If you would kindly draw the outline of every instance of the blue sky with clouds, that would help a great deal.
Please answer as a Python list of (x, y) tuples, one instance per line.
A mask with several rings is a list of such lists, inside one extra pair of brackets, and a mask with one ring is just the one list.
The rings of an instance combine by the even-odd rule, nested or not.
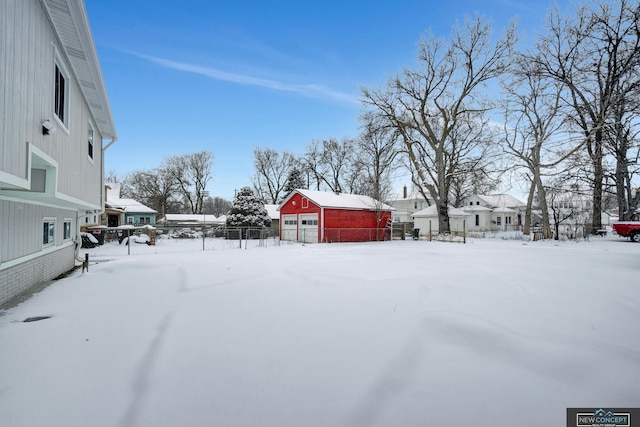
[(360, 86), (383, 85), (387, 77), (415, 63), (416, 43), (429, 29), (437, 36), (447, 36), (455, 21), (479, 13), (493, 20), (495, 33), (499, 33), (515, 17), (526, 37), (542, 30), (551, 1), (468, 0), (460, 1), (403, 0), (391, 1), (371, 0), (223, 1), (193, 0), (85, 0), (118, 134), (118, 140), (105, 154), (106, 169), (122, 176), (132, 171), (157, 167), (166, 156), (208, 150), (214, 153), (213, 179), (207, 188), (212, 195), (232, 199), (235, 189), (250, 184), (253, 173), (253, 148), (266, 147), (302, 154), (312, 139), (355, 137), (359, 132)]

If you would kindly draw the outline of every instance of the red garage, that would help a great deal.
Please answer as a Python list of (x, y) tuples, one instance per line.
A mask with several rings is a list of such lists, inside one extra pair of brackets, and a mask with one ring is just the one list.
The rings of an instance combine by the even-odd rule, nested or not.
[(386, 240), (390, 239), (390, 232), (391, 212), (394, 208), (366, 196), (299, 189), (292, 192), (279, 206), (280, 216), (280, 232), (281, 240), (297, 241), (309, 243), (328, 242), (352, 242)]

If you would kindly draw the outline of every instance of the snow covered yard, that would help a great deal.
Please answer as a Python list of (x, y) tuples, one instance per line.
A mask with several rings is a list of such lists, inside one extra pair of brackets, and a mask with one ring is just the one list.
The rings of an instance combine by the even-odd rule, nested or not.
[[(468, 244), (410, 241), (353, 244), (287, 245), (238, 249), (209, 247), (203, 252), (197, 242), (161, 240), (157, 246), (132, 245), (130, 257), (125, 247), (111, 244), (89, 251), (94, 261), (88, 273), (77, 272), (0, 315), (0, 426), (298, 426), (565, 426), (566, 407), (637, 407), (640, 401), (640, 246), (616, 237), (580, 242), (531, 242), (471, 239)], [(24, 323), (25, 317), (53, 316), (43, 321)]]

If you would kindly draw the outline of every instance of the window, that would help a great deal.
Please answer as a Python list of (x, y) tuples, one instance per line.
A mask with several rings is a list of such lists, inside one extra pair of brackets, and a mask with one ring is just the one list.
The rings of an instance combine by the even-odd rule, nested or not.
[(505, 216), (505, 224), (510, 225), (512, 223), (512, 219), (511, 216)]
[(472, 206), (473, 204), (473, 202), (469, 202), (469, 205)]
[(93, 150), (94, 146), (93, 142), (94, 134), (94, 130), (90, 123), (88, 125), (88, 134), (87, 138), (88, 144), (88, 155), (91, 160), (93, 160)]
[(127, 223), (130, 224), (134, 224), (134, 218), (132, 217), (128, 217), (127, 219)]
[(150, 224), (151, 222), (151, 217), (145, 216), (141, 217), (140, 218), (140, 223), (143, 224)]
[(497, 225), (501, 225), (501, 218), (499, 215), (496, 219), (496, 223)]
[(71, 219), (65, 219), (63, 225), (63, 240), (67, 240), (71, 239)]
[(55, 218), (45, 218), (43, 221), (43, 246), (47, 247), (48, 246), (53, 246), (55, 243)]
[(295, 225), (297, 224), (297, 220), (295, 219), (286, 219), (284, 222), (285, 225)]
[(69, 80), (68, 75), (62, 65), (60, 60), (57, 57), (55, 62), (54, 85), (54, 112), (58, 119), (66, 126), (68, 120), (69, 86), (68, 82)]
[(475, 226), (479, 226), (480, 224), (480, 222), (479, 215), (475, 215)]
[(308, 208), (308, 199), (305, 197), (303, 197), (302, 200), (302, 208)]

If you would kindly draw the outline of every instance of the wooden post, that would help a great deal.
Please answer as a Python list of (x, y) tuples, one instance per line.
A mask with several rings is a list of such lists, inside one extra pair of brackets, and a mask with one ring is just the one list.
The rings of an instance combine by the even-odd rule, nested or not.
[(463, 219), (463, 243), (466, 244), (466, 219)]

